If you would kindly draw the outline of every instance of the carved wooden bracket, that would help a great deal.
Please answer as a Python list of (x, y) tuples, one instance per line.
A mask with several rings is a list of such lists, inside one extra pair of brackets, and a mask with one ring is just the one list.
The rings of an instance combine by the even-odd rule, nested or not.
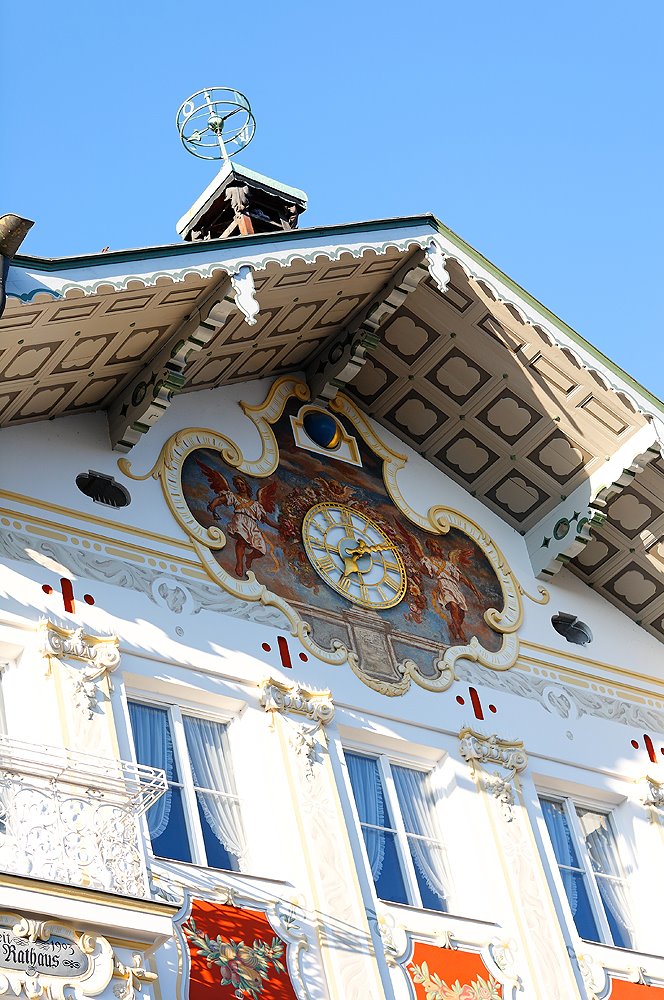
[(108, 410), (109, 430), (113, 449), (127, 453), (162, 415), (185, 384), (185, 369), (191, 355), (204, 349), (225, 323), (236, 307), (241, 311), (249, 325), (255, 325), (259, 308), (255, 297), (252, 271), (247, 265), (229, 278), (226, 274), (219, 288), (214, 291), (212, 307), (202, 311), (198, 309), (179, 326), (156, 357), (150, 360), (113, 402)]
[(402, 305), (423, 279), (430, 273), (441, 291), (445, 289), (449, 278), (445, 269), (445, 259), (437, 245), (432, 243), (429, 249), (417, 251), (360, 314), (356, 315), (334, 341), (326, 346), (307, 371), (307, 380), (313, 399), (333, 400), (342, 388), (354, 379), (366, 362), (369, 353), (377, 347), (379, 342), (378, 331)]

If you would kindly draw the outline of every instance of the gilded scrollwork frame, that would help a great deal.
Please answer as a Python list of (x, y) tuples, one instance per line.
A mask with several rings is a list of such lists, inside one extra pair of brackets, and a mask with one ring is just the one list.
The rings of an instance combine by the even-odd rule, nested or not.
[[(367, 445), (382, 460), (384, 483), (388, 494), (399, 511), (418, 527), (429, 533), (441, 535), (454, 528), (463, 532), (479, 546), (491, 565), (500, 583), (503, 597), (503, 610), (489, 608), (484, 615), (487, 624), (503, 638), (498, 651), (486, 650), (475, 636), (466, 644), (447, 648), (437, 664), (439, 674), (436, 678), (423, 677), (414, 662), (407, 660), (401, 664), (402, 680), (396, 683), (374, 682), (362, 671), (356, 654), (339, 640), (334, 640), (329, 648), (321, 647), (313, 637), (312, 628), (288, 602), (259, 582), (250, 569), (243, 580), (232, 576), (215, 559), (214, 553), (225, 546), (226, 538), (221, 528), (215, 525), (204, 527), (194, 517), (188, 506), (182, 489), (181, 474), (185, 460), (192, 451), (203, 448), (217, 451), (226, 464), (252, 477), (265, 478), (277, 471), (280, 450), (272, 427), (281, 417), (288, 402), (294, 398), (306, 403), (311, 399), (306, 383), (287, 375), (273, 383), (264, 402), (257, 405), (239, 403), (245, 415), (254, 424), (261, 442), (260, 455), (254, 459), (245, 458), (242, 449), (230, 438), (214, 430), (194, 427), (178, 431), (165, 442), (153, 467), (143, 475), (135, 475), (127, 458), (117, 463), (124, 474), (137, 481), (153, 478), (160, 481), (165, 498), (176, 520), (189, 537), (203, 567), (212, 580), (239, 600), (272, 606), (283, 612), (292, 633), (309, 653), (325, 662), (336, 665), (346, 662), (364, 682), (386, 694), (402, 694), (408, 689), (412, 680), (429, 690), (444, 691), (453, 683), (455, 661), (464, 657), (496, 671), (508, 670), (515, 663), (519, 650), (517, 631), (523, 619), (523, 589), (512, 572), (503, 554), (488, 534), (472, 520), (454, 509), (441, 505), (433, 505), (424, 516), (410, 506), (399, 485), (399, 472), (407, 465), (407, 457), (393, 450), (381, 440), (365, 416), (348, 397), (340, 393), (330, 405), (331, 410), (346, 418)], [(538, 602), (546, 603), (549, 594), (540, 586)]]

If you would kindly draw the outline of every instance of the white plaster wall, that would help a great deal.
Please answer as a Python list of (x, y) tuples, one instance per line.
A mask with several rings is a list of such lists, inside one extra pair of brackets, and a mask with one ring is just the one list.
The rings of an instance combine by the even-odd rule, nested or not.
[[(77, 613), (66, 615), (57, 594), (45, 595), (41, 586), (71, 572), (36, 544), (28, 560), (4, 560), (0, 567), (0, 626), (6, 643), (29, 647), (23, 658), (6, 670), (2, 685), (10, 735), (35, 734), (35, 720), (44, 743), (60, 739), (47, 686), (38, 679), (39, 658), (31, 645), (32, 629), (42, 615), (97, 633), (118, 634), (123, 656), (112, 698), (121, 756), (130, 760), (133, 752), (126, 726), (125, 692), (151, 692), (234, 719), (231, 732), (234, 763), (250, 844), (247, 874), (254, 886), (269, 884), (285, 897), (311, 892), (296, 822), (283, 804), (287, 799), (286, 777), (270, 721), (258, 704), (259, 684), (268, 674), (285, 682), (331, 689), (337, 709), (337, 737), (439, 761), (449, 783), (449, 812), (441, 818), (448, 831), (448, 849), (456, 870), (454, 902), (456, 916), (502, 927), (514, 935), (504, 881), (496, 873), (496, 856), (467, 766), (459, 757), (457, 735), (463, 725), (523, 740), (530, 756), (530, 772), (539, 787), (580, 790), (616, 810), (638, 911), (640, 951), (662, 951), (652, 927), (663, 885), (659, 875), (664, 839), (648, 820), (639, 783), (645, 773), (663, 781), (664, 762), (653, 765), (643, 751), (643, 725), (628, 726), (576, 710), (563, 717), (536, 700), (494, 688), (487, 670), (486, 683), (474, 682), (486, 711), (482, 723), (472, 716), (467, 683), (460, 680), (447, 692), (435, 695), (414, 685), (402, 698), (387, 698), (370, 689), (346, 666), (330, 666), (311, 657), (302, 664), (297, 642), (289, 636), (293, 669), (282, 669), (277, 653), (276, 627), (208, 611), (174, 614), (133, 589), (79, 575), (74, 579)], [(0, 435), (3, 489), (16, 496), (2, 499), (3, 508), (30, 512), (29, 496), (64, 509), (60, 512), (33, 509), (32, 514), (73, 527), (101, 529), (84, 516), (100, 517), (116, 526), (107, 533), (122, 538), (129, 527), (185, 541), (156, 481), (130, 482), (119, 472), (101, 413), (5, 429)], [(589, 624), (595, 636), (582, 669), (600, 682), (607, 666), (617, 668), (626, 685), (648, 687), (632, 673), (659, 682), (660, 644), (564, 569), (548, 585), (551, 603), (541, 607), (525, 599), (521, 640), (548, 650), (527, 649), (531, 669), (576, 668), (573, 656), (580, 653), (553, 630), (549, 618), (558, 611), (572, 612)], [(180, 396), (129, 457), (134, 473), (148, 472), (169, 436), (185, 427), (209, 427), (235, 439), (249, 458), (259, 455), (259, 434), (237, 405), (239, 399), (258, 404), (265, 398), (270, 382), (264, 381)], [(414, 453), (399, 480), (407, 500), (421, 512), (438, 503), (462, 510), (493, 537), (526, 591), (537, 593), (524, 539), (481, 503)], [(116, 510), (92, 504), (75, 487), (75, 476), (90, 469), (114, 475), (132, 494), (131, 506)], [(363, 855), (357, 832), (349, 822), (350, 849), (358, 860)], [(373, 889), (365, 874), (361, 880), (366, 905), (374, 907)], [(409, 452), (394, 436), (378, 427), (377, 432), (388, 445)], [(342, 782), (341, 798), (346, 817), (353, 816), (353, 805)], [(664, 734), (648, 729), (657, 747), (664, 746)], [(24, 730), (25, 706), (30, 706), (32, 729)], [(94, 608), (81, 602), (83, 593), (94, 594)], [(330, 836), (347, 838), (346, 830), (330, 830)], [(265, 641), (273, 647), (269, 655), (260, 648)]]

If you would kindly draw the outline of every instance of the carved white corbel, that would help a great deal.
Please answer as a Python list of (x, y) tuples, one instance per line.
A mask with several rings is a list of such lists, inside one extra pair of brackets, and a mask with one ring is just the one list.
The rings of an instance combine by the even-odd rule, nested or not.
[(242, 266), (235, 274), (231, 275), (231, 282), (234, 293), (235, 303), (244, 316), (247, 325), (256, 325), (259, 309), (259, 304), (255, 296), (255, 287), (252, 269), (248, 266)]
[(664, 810), (664, 783), (652, 778), (646, 775), (643, 780), (646, 786), (645, 794), (643, 800), (643, 804), (653, 810)]
[(139, 1000), (138, 995), (142, 990), (143, 984), (148, 984), (157, 981), (157, 974), (144, 968), (142, 956), (136, 952), (132, 957), (131, 965), (124, 965), (115, 957), (113, 975), (126, 981), (113, 987), (113, 994), (120, 1000)]
[[(98, 703), (99, 690), (98, 682), (112, 673), (120, 663), (119, 640), (117, 636), (96, 636), (85, 633), (82, 628), (72, 629), (65, 629), (48, 620), (40, 623), (43, 636), (42, 652), (49, 660), (53, 657), (65, 662), (70, 674), (74, 689), (74, 696), (77, 707), (85, 713), (88, 719), (92, 719)], [(83, 668), (76, 668), (65, 661), (73, 661), (84, 664)]]
[(324, 726), (332, 721), (335, 711), (330, 690), (309, 688), (298, 684), (286, 684), (273, 678), (268, 678), (261, 684), (261, 694), (260, 703), (266, 712), (291, 713), (303, 716)]
[(514, 794), (513, 781), (518, 774), (525, 770), (528, 764), (528, 758), (522, 741), (510, 741), (499, 738), (497, 735), (485, 736), (467, 727), (459, 732), (461, 755), (470, 765), (474, 773), (478, 770), (484, 772), (484, 786), (500, 803), (506, 818), (510, 822), (513, 817)]

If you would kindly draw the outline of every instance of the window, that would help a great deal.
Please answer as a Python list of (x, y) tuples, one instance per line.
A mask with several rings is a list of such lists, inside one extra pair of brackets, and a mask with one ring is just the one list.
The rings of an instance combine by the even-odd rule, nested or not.
[(579, 936), (586, 940), (628, 948), (634, 947), (625, 879), (618, 856), (610, 815), (573, 803), (570, 799), (558, 800), (542, 798), (541, 805), (564, 889)]
[(390, 762), (385, 756), (372, 757), (346, 751), (345, 756), (372, 875), (379, 899), (442, 911), (446, 911), (449, 880), (446, 858), (436, 818), (436, 794), (429, 774)]
[(148, 810), (147, 819), (153, 851), (156, 856), (215, 868), (237, 870), (244, 851), (244, 843), (238, 799), (234, 787), (227, 744), (226, 725), (182, 713), (177, 706), (161, 707), (130, 701), (129, 711), (138, 763), (164, 769), (168, 780), (168, 791)]

